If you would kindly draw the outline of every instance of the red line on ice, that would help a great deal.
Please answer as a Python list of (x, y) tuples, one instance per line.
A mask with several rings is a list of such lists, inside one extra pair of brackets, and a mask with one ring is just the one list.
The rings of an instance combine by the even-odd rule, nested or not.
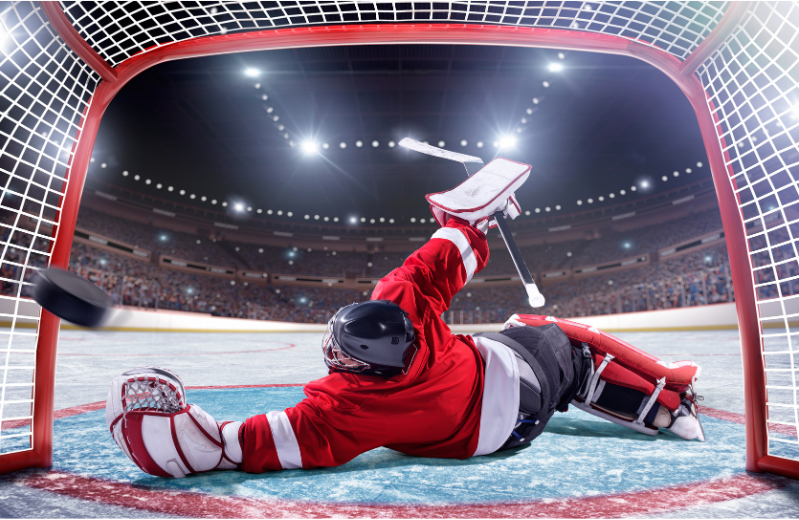
[(295, 348), (297, 345), (283, 342), (269, 342), (283, 344), (289, 346), (277, 348), (241, 351), (202, 352), (182, 353), (166, 353), (144, 354), (135, 353), (115, 354), (100, 354), (78, 353), (58, 353), (59, 356), (97, 357), (145, 357), (164, 356), (168, 357), (181, 356), (218, 355), (252, 353), (259, 353), (284, 350)]
[(415, 518), (515, 518), (538, 517), (563, 518), (618, 518), (633, 515), (643, 515), (727, 501), (766, 492), (784, 487), (789, 480), (777, 477), (745, 474), (717, 480), (603, 496), (541, 500), (517, 503), (435, 505), (371, 505), (303, 502), (291, 500), (264, 500), (235, 497), (221, 497), (181, 491), (148, 489), (137, 486), (57, 471), (20, 478), (16, 482), (26, 486), (76, 498), (163, 514), (208, 518), (339, 517), (355, 518), (370, 517)]

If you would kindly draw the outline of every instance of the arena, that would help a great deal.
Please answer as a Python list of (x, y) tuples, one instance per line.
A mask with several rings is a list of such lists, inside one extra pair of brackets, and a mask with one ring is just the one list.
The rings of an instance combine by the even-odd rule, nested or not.
[[(799, 5), (793, 2), (462, 2), (414, 4), (330, 2), (301, 3), (163, 3), (7, 2), (0, 7), (0, 97), (3, 101), (0, 218), (0, 332), (6, 340), (0, 411), (0, 517), (566, 517), (782, 518), (799, 516), (799, 395), (795, 349), (799, 291), (799, 254), (796, 249), (799, 148)], [(620, 342), (674, 372), (686, 359), (701, 367), (686, 393), (706, 441), (680, 439), (670, 424), (646, 436), (623, 422), (652, 422), (647, 412), (673, 380), (646, 379), (648, 399), (629, 418), (589, 410), (607, 383), (599, 376), (615, 356), (605, 349), (566, 413), (555, 413), (534, 442), (477, 456), (415, 456), (387, 441), (336, 464), (312, 466), (302, 437), (317, 434), (285, 419), (299, 462), (290, 465), (275, 421), (319, 393), (315, 384), (334, 373), (325, 331), (343, 307), (388, 298), (390, 281), (409, 280), (428, 253), (460, 224), (473, 227), (425, 278), (444, 305), (424, 311), (476, 351), (474, 334), (498, 332), (512, 316), (581, 327)], [(186, 400), (216, 419), (225, 459), (224, 422), (265, 417), (277, 469), (248, 471), (243, 426), (238, 471), (199, 472), (177, 479), (148, 475), (147, 464), (120, 444), (105, 413), (111, 381), (133, 367), (161, 367), (181, 376)], [(503, 159), (529, 168), (506, 206), (504, 224), (481, 232), (478, 221), (440, 218), (434, 199), (479, 176), (469, 159), (492, 165)], [(49, 267), (66, 269), (104, 290), (114, 304), (103, 326), (88, 330), (59, 319), (32, 300), (39, 273)], [(528, 276), (547, 301), (532, 309)], [(412, 371), (413, 356), (402, 358), (400, 379)], [(427, 369), (447, 350), (431, 348)], [(435, 150), (420, 155), (404, 138)], [(345, 440), (358, 437), (337, 422)], [(430, 403), (446, 398), (421, 393)]]

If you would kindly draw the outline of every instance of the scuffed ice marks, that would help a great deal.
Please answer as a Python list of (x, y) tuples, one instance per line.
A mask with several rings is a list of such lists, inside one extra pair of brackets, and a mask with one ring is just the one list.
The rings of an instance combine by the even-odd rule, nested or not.
[[(721, 478), (744, 472), (744, 426), (706, 417), (702, 418), (709, 440), (705, 443), (684, 441), (670, 434), (648, 437), (576, 410), (554, 416), (544, 433), (529, 447), (463, 460), (414, 458), (383, 448), (371, 451), (340, 467), (308, 471), (296, 470), (254, 475), (238, 472), (217, 472), (176, 480), (151, 477), (143, 473), (116, 447), (105, 426), (104, 411), (100, 410), (55, 421), (55, 469), (157, 489), (254, 498), (346, 504), (434, 505), (474, 503), (507, 503), (569, 497), (586, 497), (642, 490)], [(303, 398), (302, 387), (189, 391), (189, 399), (219, 419), (242, 420), (252, 415), (291, 406)]]

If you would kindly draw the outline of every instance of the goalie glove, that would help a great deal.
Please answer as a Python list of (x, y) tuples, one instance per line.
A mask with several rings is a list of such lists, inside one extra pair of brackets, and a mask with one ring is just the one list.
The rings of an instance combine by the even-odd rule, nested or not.
[(237, 469), (241, 466), (242, 456), (240, 431), (243, 423), (229, 421), (218, 423), (197, 405), (186, 404), (183, 384), (179, 377), (169, 370), (148, 367), (131, 370), (112, 380), (106, 404), (106, 423), (116, 443), (128, 457), (144, 472), (155, 476), (181, 478), (187, 475), (215, 470)]
[(429, 194), (425, 197), (431, 205), (431, 212), (441, 227), (445, 226), (450, 216), (455, 216), (467, 221), (473, 226), (485, 233), (488, 229), (491, 216), (501, 210), (505, 216), (514, 219), (522, 212), (514, 196), (515, 191), (529, 178), (531, 166), (501, 158), (492, 161), (455, 188), (444, 192)]

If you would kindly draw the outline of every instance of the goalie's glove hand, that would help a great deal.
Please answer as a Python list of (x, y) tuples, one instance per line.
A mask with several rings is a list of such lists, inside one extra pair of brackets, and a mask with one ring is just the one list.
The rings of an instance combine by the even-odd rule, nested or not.
[(506, 159), (498, 158), (488, 164), (461, 184), (450, 190), (440, 193), (428, 194), (426, 198), (430, 204), (432, 214), (441, 227), (445, 226), (450, 217), (457, 217), (468, 222), (473, 226), (485, 233), (489, 227), (489, 221), (494, 213), (501, 211), (506, 217), (514, 219), (522, 212), (514, 194), (529, 176), (531, 166)]
[(186, 404), (182, 381), (177, 375), (165, 369), (142, 368), (132, 370), (113, 380), (108, 395), (106, 409), (106, 421), (114, 440), (124, 453), (131, 460), (144, 472), (156, 476), (180, 478), (190, 474), (225, 469), (237, 469), (243, 460), (239, 432), (242, 422), (226, 422), (218, 423), (197, 405)]

